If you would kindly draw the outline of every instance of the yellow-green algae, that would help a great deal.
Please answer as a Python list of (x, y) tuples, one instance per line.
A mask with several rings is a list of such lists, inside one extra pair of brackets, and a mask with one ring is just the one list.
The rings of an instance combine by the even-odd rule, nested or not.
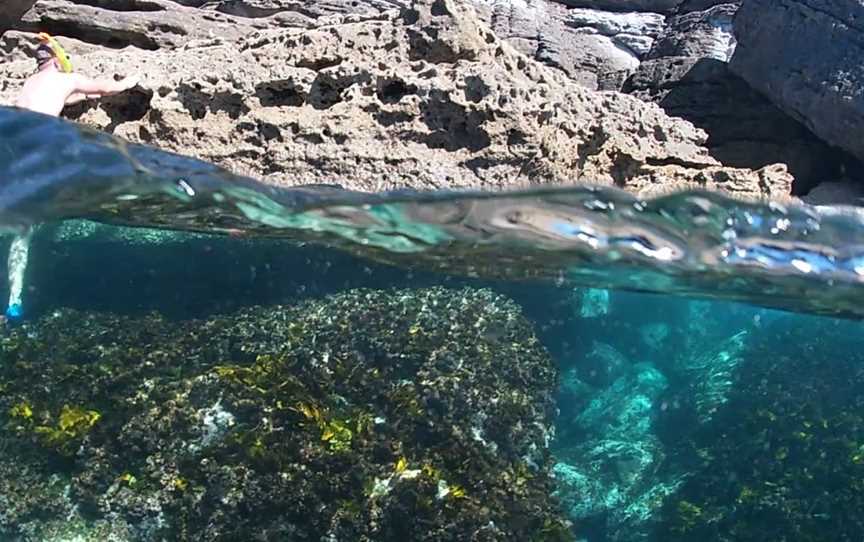
[(766, 541), (793, 540), (801, 542), (859, 540), (864, 527), (860, 511), (864, 506), (864, 411), (864, 355), (858, 342), (829, 321), (794, 330), (768, 330), (748, 343), (747, 362), (739, 369), (727, 401), (710, 422), (687, 432), (679, 421), (670, 430), (680, 457), (691, 456), (694, 465), (683, 487), (665, 501), (663, 517), (658, 518), (658, 539), (671, 541), (738, 540)]
[[(556, 370), (515, 303), (484, 289), (391, 291), (356, 290), (292, 306), (253, 308), (205, 320), (172, 322), (155, 315), (137, 318), (62, 310), (0, 337), (0, 410), (8, 416), (4, 437), (13, 440), (7, 460), (23, 464), (35, 487), (59, 469), (70, 485), (64, 496), (32, 495), (34, 510), (88, 509), (92, 520), (132, 527), (138, 540), (330, 539), (385, 542), (389, 540), (567, 540), (569, 530), (551, 495), (549, 440)], [(66, 456), (34, 437), (36, 426), (74, 436), (75, 454)], [(0, 532), (19, 534), (29, 529), (28, 516), (0, 519)]]

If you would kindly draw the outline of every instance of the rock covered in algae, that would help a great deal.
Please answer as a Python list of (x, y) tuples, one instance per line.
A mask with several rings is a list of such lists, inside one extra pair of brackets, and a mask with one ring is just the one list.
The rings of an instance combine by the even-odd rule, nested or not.
[[(860, 512), (864, 505), (864, 356), (859, 323), (797, 317), (783, 317), (748, 338), (743, 355), (747, 362), (738, 366), (723, 403), (718, 403), (711, 419), (676, 445), (680, 461), (689, 461), (690, 473), (680, 490), (665, 501), (659, 539), (672, 541), (725, 540), (774, 541), (781, 540), (812, 541), (822, 540), (843, 541), (862, 540), (864, 523)], [(678, 433), (679, 424), (675, 423), (666, 433)]]
[(0, 409), (5, 447), (0, 473), (0, 499), (15, 505), (0, 517), (0, 532), (7, 540), (52, 539), (49, 520), (71, 517), (89, 529), (104, 528), (114, 539), (137, 540), (569, 540), (569, 532), (551, 495), (549, 444), (556, 370), (515, 303), (486, 290), (429, 289), (405, 291), (357, 290), (297, 305), (256, 308), (199, 321), (168, 321), (157, 315), (135, 318), (63, 310), (3, 334), (0, 355)]

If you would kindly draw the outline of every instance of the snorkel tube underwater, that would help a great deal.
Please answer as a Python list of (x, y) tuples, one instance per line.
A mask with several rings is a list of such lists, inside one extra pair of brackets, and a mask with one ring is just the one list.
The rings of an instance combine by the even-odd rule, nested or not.
[[(25, 233), (15, 236), (10, 246), (8, 262), (9, 294), (9, 301), (5, 313), (6, 323), (19, 323), (24, 315), (22, 299), (23, 292), (24, 276), (27, 266), (30, 243), (33, 230), (29, 227)], [(59, 67), (64, 73), (70, 73), (74, 70), (71, 61), (68, 55), (56, 39), (46, 33), (39, 33), (38, 38), (41, 43), (39, 49), (49, 48)], [(44, 57), (38, 55), (41, 51), (37, 51), (37, 60)]]
[(5, 314), (7, 323), (18, 323), (23, 317), (23, 306), (22, 301), (24, 281), (33, 229), (29, 228), (24, 232), (14, 237), (9, 249), (8, 265), (9, 285), (9, 300)]
[(56, 39), (44, 32), (38, 34), (38, 37), (41, 42), (51, 48), (63, 72), (70, 73), (74, 70), (70, 59), (68, 55)]

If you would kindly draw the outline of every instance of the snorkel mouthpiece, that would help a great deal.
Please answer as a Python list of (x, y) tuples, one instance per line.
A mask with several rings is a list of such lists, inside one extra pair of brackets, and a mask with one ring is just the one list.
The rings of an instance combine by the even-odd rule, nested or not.
[(54, 53), (55, 58), (56, 58), (63, 72), (70, 73), (74, 70), (70, 59), (68, 55), (56, 39), (44, 32), (38, 35), (38, 37), (42, 43), (50, 47)]

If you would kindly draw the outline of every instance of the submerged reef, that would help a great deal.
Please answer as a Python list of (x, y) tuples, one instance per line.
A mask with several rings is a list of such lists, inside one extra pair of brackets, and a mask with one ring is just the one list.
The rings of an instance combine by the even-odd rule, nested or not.
[[(662, 444), (655, 434), (655, 408), (668, 385), (667, 378), (651, 363), (628, 364), (618, 369), (621, 374), (607, 388), (596, 394), (574, 419), (562, 424), (566, 431), (556, 451), (559, 461), (553, 470), (558, 486), (558, 494), (571, 520), (581, 529), (592, 533), (603, 532), (603, 540), (618, 541), (646, 540), (657, 510), (665, 497), (673, 493), (680, 484), (679, 476), (660, 470), (666, 455)], [(609, 345), (596, 345), (594, 352), (604, 352), (605, 360), (624, 359)], [(573, 377), (566, 375), (565, 383), (572, 387)]]
[(63, 310), (0, 334), (0, 536), (4, 540), (151, 540), (504, 541), (560, 541), (573, 539), (554, 499), (550, 451), (557, 370), (515, 303), (488, 290), (431, 288), (423, 290), (355, 290), (290, 306), (255, 307), (208, 319), (172, 321), (155, 314), (137, 318)]
[[(749, 335), (741, 354), (744, 360), (732, 374), (722, 403), (715, 402), (710, 417), (690, 431), (682, 431), (680, 420), (661, 420), (663, 438), (676, 455), (675, 461), (689, 469), (685, 484), (664, 502), (656, 539), (674, 541), (735, 540), (762, 541), (859, 541), (864, 533), (864, 408), (864, 351), (861, 347), (861, 324), (787, 315)], [(725, 357), (715, 357), (715, 365), (723, 370)]]
[[(689, 438), (709, 425), (727, 403), (740, 367), (749, 359), (745, 351), (758, 328), (760, 310), (724, 307), (701, 301), (662, 300), (646, 310), (643, 299), (613, 291), (603, 318), (584, 318), (573, 324), (573, 336), (583, 336), (583, 349), (570, 356), (563, 367), (559, 400), (561, 416), (557, 422), (554, 475), (558, 484), (557, 493), (577, 531), (589, 540), (627, 542), (669, 539), (654, 534), (664, 528), (666, 502), (674, 500), (695, 465)], [(583, 317), (585, 311), (573, 311)]]

